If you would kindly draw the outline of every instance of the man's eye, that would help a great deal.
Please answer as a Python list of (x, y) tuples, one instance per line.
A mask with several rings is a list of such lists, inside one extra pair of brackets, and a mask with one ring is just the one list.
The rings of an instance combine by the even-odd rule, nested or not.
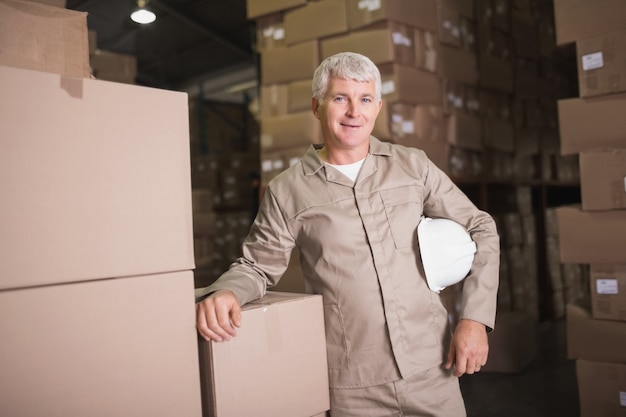
[(335, 98), (335, 101), (340, 102), (342, 102), (346, 100), (344, 99), (346, 98), (339, 96)]
[(361, 100), (365, 103), (371, 103), (372, 101), (372, 99), (370, 98), (364, 98)]

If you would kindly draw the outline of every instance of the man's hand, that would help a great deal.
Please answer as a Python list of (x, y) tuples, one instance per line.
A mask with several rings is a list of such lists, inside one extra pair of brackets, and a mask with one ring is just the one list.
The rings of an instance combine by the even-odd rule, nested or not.
[(488, 353), (488, 341), (486, 329), (484, 325), (478, 322), (467, 319), (461, 319), (457, 325), (453, 335), (446, 363), (444, 368), (449, 369), (454, 365), (454, 375), (458, 377), (464, 374), (472, 374), (479, 371), (482, 366), (486, 364)]
[(227, 341), (236, 335), (236, 328), (240, 327), (241, 323), (241, 307), (233, 292), (229, 290), (218, 290), (196, 305), (196, 327), (201, 336), (207, 340), (222, 341)]

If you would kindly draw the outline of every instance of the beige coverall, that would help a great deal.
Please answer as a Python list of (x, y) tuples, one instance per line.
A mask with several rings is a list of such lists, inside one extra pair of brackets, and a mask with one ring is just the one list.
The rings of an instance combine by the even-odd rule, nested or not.
[(372, 387), (416, 376), (443, 363), (447, 347), (444, 342), (449, 331), (446, 311), (437, 294), (429, 290), (422, 269), (416, 231), (421, 216), (449, 218), (465, 226), (478, 246), (470, 273), (464, 283), (460, 318), (472, 319), (494, 328), (499, 265), (499, 239), (493, 219), (474, 205), (441, 170), (436, 167), (421, 150), (390, 144), (371, 137), (369, 153), (354, 184), (341, 173), (319, 160), (314, 144), (299, 162), (272, 179), (267, 188), (255, 221), (243, 246), (243, 255), (212, 285), (198, 292), (199, 296), (224, 288), (232, 289), (241, 304), (263, 296), (267, 288), (276, 284), (287, 267), (292, 249), (298, 246), (307, 292), (323, 295), (330, 387), (336, 389)]

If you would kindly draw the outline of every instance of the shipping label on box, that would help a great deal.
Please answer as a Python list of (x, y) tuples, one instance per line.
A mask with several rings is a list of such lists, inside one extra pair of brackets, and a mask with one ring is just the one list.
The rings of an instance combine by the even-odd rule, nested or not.
[(209, 342), (199, 339), (200, 367), (204, 415), (209, 417), (234, 416), (276, 417), (312, 416), (330, 409), (326, 346), (322, 300), (322, 296), (270, 291), (261, 299), (244, 305), (242, 309), (242, 323), (237, 336), (227, 342)]
[(618, 93), (626, 91), (626, 30), (609, 33), (601, 36), (579, 40), (576, 44), (576, 49), (578, 60), (578, 76), (580, 97), (587, 97)]
[(622, 265), (592, 264), (590, 268), (591, 278), (591, 295), (592, 311), (593, 317), (598, 319), (619, 320), (626, 321), (626, 264)]

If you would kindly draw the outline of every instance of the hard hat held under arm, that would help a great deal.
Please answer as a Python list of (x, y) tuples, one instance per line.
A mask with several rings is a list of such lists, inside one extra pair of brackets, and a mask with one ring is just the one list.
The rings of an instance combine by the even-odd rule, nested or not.
[(418, 238), (421, 258), (428, 286), (433, 291), (438, 293), (447, 287), (462, 281), (468, 274), (471, 268), (477, 248), (476, 244), (463, 226), (449, 219), (422, 217), (418, 226)]

